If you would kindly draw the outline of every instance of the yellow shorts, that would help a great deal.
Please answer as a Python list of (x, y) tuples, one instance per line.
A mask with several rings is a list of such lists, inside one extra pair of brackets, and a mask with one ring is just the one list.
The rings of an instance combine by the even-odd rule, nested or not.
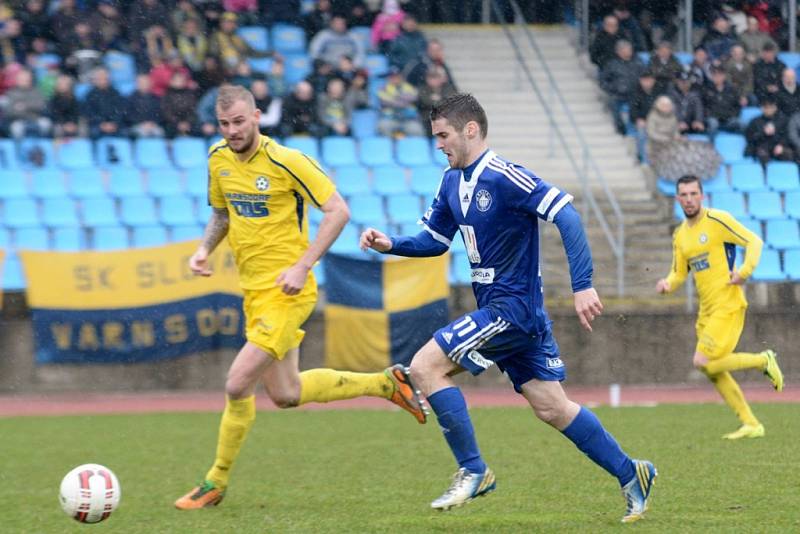
[(720, 358), (732, 353), (737, 345), (743, 329), (745, 319), (746, 307), (738, 310), (719, 312), (708, 315), (699, 316), (696, 325), (697, 339), (696, 352), (700, 352), (710, 359)]
[(246, 321), (246, 337), (248, 341), (256, 345), (272, 355), (275, 359), (282, 360), (290, 349), (298, 348), (306, 333), (300, 328), (309, 317), (315, 308), (316, 300), (315, 296), (304, 295), (299, 297), (292, 297), (281, 294), (276, 294), (276, 290), (245, 290), (243, 307)]

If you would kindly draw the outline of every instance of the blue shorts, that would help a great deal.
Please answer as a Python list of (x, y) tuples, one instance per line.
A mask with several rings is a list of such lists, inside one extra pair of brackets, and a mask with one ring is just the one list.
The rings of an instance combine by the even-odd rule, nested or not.
[(532, 379), (547, 381), (563, 381), (566, 377), (565, 367), (560, 357), (558, 346), (549, 326), (546, 331), (538, 335), (528, 334), (487, 308), (483, 308), (464, 315), (434, 333), (434, 338), (449, 359), (474, 375), (479, 374), (494, 364), (508, 376), (517, 392), (521, 394), (521, 386)]

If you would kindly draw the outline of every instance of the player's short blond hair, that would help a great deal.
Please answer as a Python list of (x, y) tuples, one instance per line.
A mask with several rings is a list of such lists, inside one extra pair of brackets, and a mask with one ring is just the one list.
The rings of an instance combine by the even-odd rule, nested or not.
[(250, 110), (255, 110), (255, 99), (251, 92), (245, 87), (237, 85), (222, 85), (219, 89), (216, 101), (216, 107), (222, 111), (229, 109), (235, 102), (240, 101), (245, 102)]

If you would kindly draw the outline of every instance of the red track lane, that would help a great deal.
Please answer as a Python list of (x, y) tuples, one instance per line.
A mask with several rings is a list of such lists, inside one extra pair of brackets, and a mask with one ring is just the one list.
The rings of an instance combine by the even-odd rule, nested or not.
[[(224, 406), (224, 397), (221, 391), (189, 392), (95, 393), (61, 393), (0, 395), (0, 417), (29, 416), (174, 412), (220, 412)], [(620, 398), (623, 406), (675, 403), (717, 403), (722, 402), (715, 390), (710, 386), (622, 386)], [(473, 407), (526, 406), (525, 400), (510, 389), (464, 389), (468, 404)], [(781, 394), (764, 385), (743, 385), (747, 400), (754, 402), (800, 403), (800, 387), (787, 387)], [(311, 404), (296, 409), (302, 410), (331, 409), (399, 409), (382, 399), (372, 398), (360, 398), (328, 404)], [(590, 405), (603, 405), (609, 402), (609, 387), (566, 387), (569, 396), (578, 403)], [(259, 393), (256, 407), (261, 410), (277, 410), (265, 394)]]

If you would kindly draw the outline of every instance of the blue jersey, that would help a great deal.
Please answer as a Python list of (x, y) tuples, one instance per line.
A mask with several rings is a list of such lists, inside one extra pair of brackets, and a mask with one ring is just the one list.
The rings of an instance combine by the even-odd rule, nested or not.
[[(466, 180), (463, 169), (447, 169), (431, 206), (421, 220), (425, 228), (435, 240), (449, 247), (457, 230), (461, 232), (471, 266), (472, 286), (479, 308), (488, 307), (526, 332), (538, 334), (547, 330), (549, 323), (544, 307), (539, 255), (538, 219), (552, 222), (561, 211), (570, 212), (580, 222), (570, 203), (572, 196), (545, 182), (524, 167), (507, 162), (489, 149), (478, 161), (470, 178)], [(559, 225), (568, 252), (574, 291), (591, 287), (591, 258), (582, 229), (577, 236), (566, 236), (564, 228)], [(576, 284), (576, 278), (583, 280)]]

